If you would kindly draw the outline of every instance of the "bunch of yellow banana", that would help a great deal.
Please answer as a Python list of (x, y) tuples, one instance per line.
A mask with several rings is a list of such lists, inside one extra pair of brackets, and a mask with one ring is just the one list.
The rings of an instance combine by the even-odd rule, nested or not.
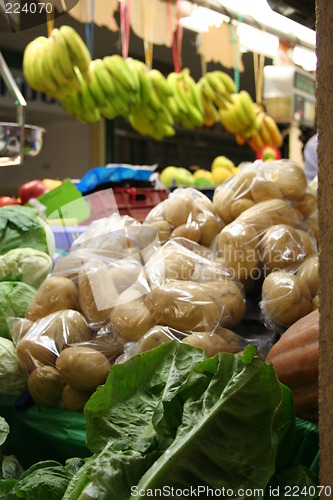
[(232, 101), (232, 95), (235, 91), (235, 83), (229, 75), (221, 71), (214, 71), (212, 72), (208, 72), (198, 81), (197, 86), (199, 89), (204, 110), (204, 125), (209, 127), (220, 121), (219, 109), (225, 110)]
[(173, 114), (174, 119), (176, 123), (190, 129), (202, 126), (203, 124), (204, 110), (199, 90), (194, 80), (190, 75), (190, 71), (186, 68), (178, 73), (173, 72), (168, 75), (167, 80), (171, 88), (173, 94), (171, 100), (171, 107), (170, 109)]
[(132, 69), (133, 75), (136, 75), (140, 85), (139, 99), (132, 106), (129, 120), (133, 128), (143, 135), (147, 135), (152, 137), (157, 140), (161, 140), (168, 136), (172, 136), (175, 134), (171, 100), (172, 98), (172, 89), (165, 78), (160, 71), (154, 69), (149, 71), (145, 64), (139, 61), (127, 58), (127, 62)]
[(232, 103), (228, 104), (226, 109), (220, 109), (219, 111), (221, 123), (228, 132), (237, 136), (239, 143), (244, 143), (253, 136), (254, 131), (258, 129), (254, 104), (248, 92), (243, 90), (237, 94), (232, 94)]
[(256, 119), (258, 124), (258, 128), (251, 137), (248, 141), (248, 143), (253, 150), (257, 152), (263, 147), (268, 145), (280, 149), (283, 143), (283, 139), (280, 131), (276, 123), (273, 118), (266, 114), (262, 107), (263, 106), (255, 105), (256, 113)]
[(53, 29), (49, 38), (42, 36), (38, 37), (28, 44), (24, 52), (23, 61), (23, 70), (26, 80), (33, 89), (44, 93), (56, 99), (62, 99), (66, 98), (80, 90), (80, 81), (78, 77), (78, 72), (83, 79), (89, 81), (89, 66), (91, 59), (87, 47), (77, 32), (72, 28), (68, 26), (63, 26), (59, 29)]

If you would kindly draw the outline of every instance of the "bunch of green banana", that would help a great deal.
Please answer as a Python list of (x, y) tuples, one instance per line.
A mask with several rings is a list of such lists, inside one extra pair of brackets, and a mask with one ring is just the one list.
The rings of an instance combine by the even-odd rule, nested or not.
[(258, 123), (256, 119), (256, 114), (254, 104), (248, 92), (246, 91), (242, 91), (237, 94), (232, 94), (232, 103), (228, 104), (226, 109), (220, 109), (219, 112), (221, 122), (225, 129), (230, 133), (238, 136), (239, 143), (242, 139), (245, 142), (250, 139), (256, 130), (258, 130)]
[(26, 80), (33, 89), (44, 93), (56, 99), (65, 99), (79, 91), (81, 86), (78, 76), (78, 71), (83, 79), (89, 81), (90, 76), (89, 71), (89, 65), (91, 60), (89, 52), (84, 42), (75, 30), (68, 26), (63, 26), (59, 29), (53, 29), (49, 38), (43, 37), (38, 37), (28, 44), (24, 52), (23, 63), (23, 70)]
[(192, 129), (203, 125), (204, 109), (201, 99), (200, 92), (194, 80), (190, 75), (190, 71), (186, 68), (178, 73), (173, 72), (168, 75), (167, 80), (172, 90), (173, 94), (171, 100), (173, 112), (173, 117), (176, 123), (186, 128)]
[(219, 110), (225, 110), (232, 101), (232, 95), (235, 91), (235, 83), (229, 75), (221, 71), (214, 71), (212, 72), (208, 72), (198, 81), (197, 85), (199, 89), (204, 110), (204, 125), (209, 127), (220, 121)]
[(132, 108), (129, 118), (132, 127), (143, 135), (147, 135), (159, 140), (175, 134), (173, 113), (170, 109), (173, 105), (169, 102), (173, 95), (172, 90), (167, 81), (160, 71), (154, 69), (150, 71), (144, 64), (139, 61), (131, 60), (126, 60), (140, 81), (140, 97)]

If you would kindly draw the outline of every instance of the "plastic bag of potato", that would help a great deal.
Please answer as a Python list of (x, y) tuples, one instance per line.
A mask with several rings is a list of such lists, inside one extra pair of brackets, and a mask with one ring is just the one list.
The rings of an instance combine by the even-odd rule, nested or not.
[(267, 327), (282, 332), (289, 327), (299, 319), (308, 314), (313, 310), (319, 308), (318, 290), (319, 286), (318, 271), (318, 254), (314, 254), (306, 258), (300, 265), (284, 269), (271, 272), (264, 280), (262, 288), (262, 297), (260, 306), (264, 322)]
[(95, 335), (90, 329), (83, 315), (75, 310), (68, 309), (55, 312), (33, 322), (26, 319), (18, 319), (13, 323), (12, 334), (14, 340), (19, 361), (27, 377), (27, 385), (30, 395), (37, 404), (48, 406), (57, 406), (72, 410), (82, 411), (85, 403), (100, 384), (105, 383), (110, 367), (114, 360), (123, 350), (123, 344), (109, 332), (103, 334)]
[(205, 246), (210, 246), (213, 240), (222, 228), (223, 224), (214, 208), (210, 199), (199, 191), (193, 188), (178, 188), (169, 195), (168, 199), (160, 203), (150, 211), (145, 220), (144, 224), (154, 228), (157, 230), (161, 243), (164, 243), (170, 239), (181, 237), (191, 240)]
[(230, 329), (219, 327), (215, 330), (211, 332), (204, 331), (202, 332), (194, 332), (190, 334), (186, 334), (182, 332), (163, 325), (155, 325), (136, 343), (131, 343), (125, 344), (124, 353), (117, 358), (116, 363), (121, 363), (127, 360), (134, 355), (143, 353), (163, 343), (174, 340), (192, 345), (203, 349), (210, 358), (219, 352), (227, 352), (236, 353), (241, 351), (245, 346), (246, 342), (238, 335)]
[(237, 218), (222, 229), (212, 245), (212, 250), (215, 254), (215, 258), (224, 261), (226, 267), (233, 277), (241, 281), (249, 292), (256, 283), (261, 283), (263, 278), (272, 271), (286, 268), (294, 265), (298, 265), (309, 256), (317, 252), (317, 243), (313, 233), (309, 227), (300, 222), (294, 208), (286, 201), (281, 199), (271, 199), (256, 204), (241, 213)]
[(237, 218), (241, 213), (257, 204), (267, 200), (284, 200), (291, 206), (294, 212), (294, 218), (301, 222), (311, 217), (316, 219), (317, 205), (317, 200), (309, 188), (303, 168), (294, 162), (285, 159), (268, 162), (264, 162), (260, 160), (241, 166), (240, 173), (227, 180), (216, 189), (214, 194), (213, 203), (214, 207), (224, 224), (228, 224)]

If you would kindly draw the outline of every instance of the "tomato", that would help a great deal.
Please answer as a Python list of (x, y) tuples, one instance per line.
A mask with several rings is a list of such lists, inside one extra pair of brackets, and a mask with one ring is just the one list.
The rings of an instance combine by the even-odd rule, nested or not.
[(33, 180), (31, 181), (26, 183), (20, 186), (18, 193), (19, 198), (20, 198), (23, 205), (28, 202), (31, 198), (36, 198), (43, 194), (47, 191), (47, 189), (43, 182), (40, 180)]
[(4, 196), (0, 197), (0, 207), (6, 206), (9, 205), (18, 205), (19, 203), (19, 201), (15, 198), (7, 196)]

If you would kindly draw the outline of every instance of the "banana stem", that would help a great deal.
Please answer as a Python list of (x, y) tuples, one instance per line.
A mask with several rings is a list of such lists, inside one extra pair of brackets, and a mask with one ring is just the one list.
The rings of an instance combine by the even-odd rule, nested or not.
[(52, 0), (50, 0), (50, 2), (52, 6), (51, 12), (49, 14), (48, 12), (46, 13), (47, 21), (47, 32), (49, 38), (51, 35), (51, 33), (54, 27), (54, 1)]

